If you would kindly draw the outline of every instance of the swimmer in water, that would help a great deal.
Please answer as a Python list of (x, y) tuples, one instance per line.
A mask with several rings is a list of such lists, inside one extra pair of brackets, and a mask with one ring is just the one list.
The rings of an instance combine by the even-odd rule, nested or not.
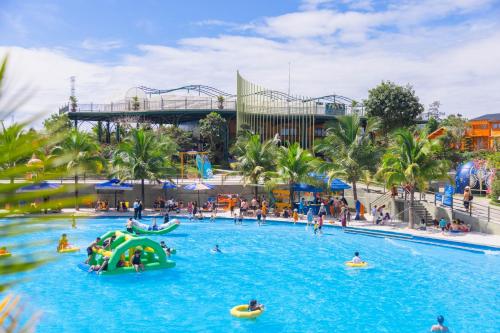
[(444, 325), (444, 317), (441, 315), (440, 314), (437, 318), (437, 320), (438, 324), (433, 325), (430, 330), (430, 332), (449, 332), (449, 329), (445, 326)]
[(354, 256), (351, 261), (353, 263), (358, 264), (363, 263), (362, 259), (359, 256), (359, 252), (355, 252), (354, 255)]
[(260, 311), (264, 310), (264, 305), (258, 303), (257, 300), (252, 300), (249, 302), (248, 311), (253, 311), (262, 310)]
[(214, 248), (212, 250), (213, 252), (222, 253), (222, 252), (217, 244), (216, 244)]

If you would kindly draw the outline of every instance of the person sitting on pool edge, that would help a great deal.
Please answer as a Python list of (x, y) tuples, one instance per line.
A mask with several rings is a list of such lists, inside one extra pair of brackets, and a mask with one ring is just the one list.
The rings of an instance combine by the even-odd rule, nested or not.
[(263, 311), (264, 309), (264, 305), (258, 303), (257, 300), (254, 299), (249, 302), (248, 311), (255, 311), (259, 310)]
[(217, 243), (214, 248), (212, 250), (213, 252), (222, 253), (222, 252), (219, 247)]
[(142, 264), (141, 257), (141, 250), (137, 249), (138, 250), (135, 250), (132, 260), (132, 263), (137, 273), (140, 270), (144, 271), (144, 264)]
[(356, 252), (355, 251), (354, 256), (351, 261), (352, 263), (359, 264), (364, 262), (359, 256), (359, 252)]
[(97, 237), (96, 240), (89, 245), (86, 250), (87, 250), (88, 259), (84, 262), (87, 264), (88, 264), (91, 258), (94, 251), (94, 248), (102, 248), (98, 245), (97, 245), (101, 240), (101, 238), (99, 237)]
[(108, 265), (109, 261), (109, 257), (103, 257), (103, 263), (100, 265), (91, 265), (88, 272), (96, 271), (96, 274), (100, 274), (103, 270), (107, 270)]
[(430, 330), (430, 332), (449, 332), (449, 331), (448, 327), (444, 326), (444, 317), (441, 315), (440, 314), (437, 318), (437, 320), (438, 324), (433, 325)]

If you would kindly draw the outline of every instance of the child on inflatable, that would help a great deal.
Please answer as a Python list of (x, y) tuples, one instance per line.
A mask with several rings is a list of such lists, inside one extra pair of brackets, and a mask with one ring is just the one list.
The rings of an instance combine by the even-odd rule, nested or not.
[(58, 244), (57, 251), (59, 251), (70, 248), (71, 247), (67, 238), (67, 235), (63, 233), (60, 239)]
[(10, 255), (10, 253), (5, 246), (4, 246), (0, 248), (0, 255), (5, 256)]
[(356, 264), (360, 264), (364, 262), (359, 256), (359, 252), (355, 252), (354, 255), (354, 256), (351, 261), (351, 262)]

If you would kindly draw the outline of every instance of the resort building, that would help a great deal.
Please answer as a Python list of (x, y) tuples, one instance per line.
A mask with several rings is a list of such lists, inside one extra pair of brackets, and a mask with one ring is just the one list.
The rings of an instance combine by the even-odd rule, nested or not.
[(487, 114), (473, 119), (469, 121), (469, 125), (464, 136), (464, 149), (473, 150), (496, 150), (500, 145), (500, 113), (496, 113), (494, 114)]
[(198, 121), (214, 111), (220, 114), (227, 121), (226, 136), (226, 143), (235, 138), (238, 130), (245, 128), (260, 134), (263, 140), (278, 137), (283, 141), (300, 142), (302, 146), (308, 148), (312, 147), (314, 140), (325, 135), (325, 124), (338, 116), (355, 112), (363, 116), (363, 106), (355, 103), (352, 99), (337, 95), (330, 95), (318, 97), (295, 96), (262, 87), (245, 80), (238, 72), (236, 95), (209, 86), (193, 85), (170, 89), (155, 89), (142, 86), (130, 89), (123, 100), (107, 104), (85, 103), (71, 103), (59, 109), (59, 113), (67, 113), (75, 127), (86, 129), (96, 126), (99, 140), (110, 143), (111, 136), (116, 136), (116, 140), (120, 141), (120, 127), (125, 123), (148, 123), (152, 126), (171, 124), (187, 127), (196, 134)]

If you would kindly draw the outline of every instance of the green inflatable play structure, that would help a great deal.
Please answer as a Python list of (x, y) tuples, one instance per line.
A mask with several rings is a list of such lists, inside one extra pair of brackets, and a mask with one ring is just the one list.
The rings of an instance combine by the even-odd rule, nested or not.
[(101, 241), (98, 245), (102, 246), (105, 241), (113, 236), (116, 237), (111, 246), (111, 250), (107, 250), (95, 248), (89, 261), (89, 265), (81, 264), (81, 269), (88, 270), (90, 265), (101, 265), (104, 261), (104, 256), (109, 258), (107, 269), (101, 272), (102, 275), (108, 275), (124, 273), (136, 272), (131, 262), (134, 253), (137, 249), (141, 251), (141, 261), (144, 266), (145, 271), (158, 269), (171, 268), (175, 266), (175, 262), (168, 259), (164, 249), (156, 242), (148, 238), (137, 236), (119, 231), (109, 231), (100, 237)]

